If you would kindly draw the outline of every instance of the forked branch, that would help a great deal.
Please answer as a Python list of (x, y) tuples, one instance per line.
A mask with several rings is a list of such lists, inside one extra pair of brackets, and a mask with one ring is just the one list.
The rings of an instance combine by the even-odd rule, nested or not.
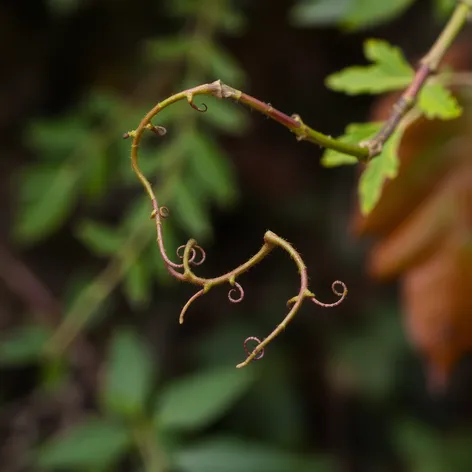
[[(163, 239), (162, 223), (169, 213), (166, 207), (160, 206), (149, 182), (138, 167), (138, 150), (143, 133), (148, 130), (159, 136), (165, 135), (166, 131), (162, 126), (153, 125), (152, 121), (160, 111), (180, 100), (187, 100), (190, 106), (200, 112), (207, 112), (207, 105), (196, 106), (193, 99), (199, 95), (208, 95), (241, 103), (263, 114), (284, 126), (294, 134), (298, 140), (305, 140), (336, 151), (357, 157), (361, 161), (368, 161), (379, 154), (386, 142), (403, 121), (407, 113), (413, 106), (422, 88), (431, 74), (435, 72), (445, 53), (463, 26), (472, 9), (472, 0), (459, 0), (453, 13), (437, 40), (423, 59), (410, 85), (394, 106), (391, 115), (378, 134), (367, 142), (356, 144), (346, 143), (315, 130), (306, 125), (298, 115), (289, 116), (267, 104), (243, 92), (224, 84), (218, 80), (212, 83), (200, 85), (173, 95), (158, 104), (146, 114), (136, 129), (124, 134), (124, 138), (132, 137), (131, 156), (132, 168), (143, 185), (152, 203), (151, 217), (155, 220), (158, 247), (161, 255), (170, 274), (177, 279), (197, 285), (201, 288), (191, 297), (182, 309), (179, 320), (183, 323), (185, 315), (191, 304), (215, 286), (228, 283), (231, 287), (228, 296), (229, 302), (238, 303), (244, 298), (244, 290), (236, 279), (265, 258), (274, 248), (278, 247), (287, 252), (296, 264), (300, 277), (300, 287), (297, 295), (288, 301), (289, 310), (282, 322), (263, 340), (253, 337), (246, 338), (244, 345), (247, 355), (247, 359), (236, 367), (244, 367), (252, 361), (261, 358), (267, 345), (283, 331), (299, 310), (304, 300), (308, 299), (321, 306), (328, 307), (336, 306), (343, 301), (347, 294), (347, 289), (344, 283), (339, 281), (333, 282), (332, 290), (340, 298), (336, 303), (328, 304), (318, 301), (308, 287), (308, 279), (306, 267), (300, 255), (291, 244), (271, 231), (265, 233), (264, 242), (259, 251), (246, 262), (225, 274), (212, 278), (201, 278), (193, 272), (192, 267), (202, 264), (206, 257), (203, 249), (192, 239), (178, 249), (177, 254), (181, 262), (174, 262), (168, 257)], [(257, 342), (256, 347), (250, 352), (247, 346), (249, 341)], [(338, 285), (342, 287), (342, 292), (337, 289)]]

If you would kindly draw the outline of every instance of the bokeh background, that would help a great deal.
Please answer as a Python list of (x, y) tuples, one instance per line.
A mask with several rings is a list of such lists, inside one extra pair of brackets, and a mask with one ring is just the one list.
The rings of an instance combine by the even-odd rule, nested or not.
[[(259, 248), (267, 228), (295, 244), (309, 268), (311, 289), (326, 303), (337, 300), (329, 288), (336, 278), (346, 282), (350, 295), (339, 307), (328, 309), (306, 304), (284, 333), (266, 349), (265, 358), (240, 371), (233, 367), (246, 357), (241, 343), (249, 336), (265, 337), (284, 316), (286, 301), (298, 292), (297, 270), (286, 254), (277, 251), (239, 280), (247, 292), (242, 304), (229, 304), (225, 287), (213, 290), (190, 308), (184, 325), (178, 325), (178, 313), (195, 288), (169, 278), (156, 250), (154, 224), (149, 220), (150, 204), (129, 165), (130, 142), (121, 139), (156, 102), (177, 91), (218, 78), (290, 114), (299, 113), (308, 125), (338, 136), (350, 122), (365, 122), (388, 112), (391, 98), (349, 97), (329, 91), (324, 85), (325, 76), (351, 64), (363, 63), (363, 40), (377, 36), (400, 46), (415, 63), (434, 41), (453, 3), (448, 1), (272, 0), (37, 0), (33, 2), (6, 0), (0, 2), (0, 466), (2, 472), (36, 471), (309, 472), (373, 471), (450, 472), (472, 470), (471, 388), (468, 352), (471, 328), (470, 187), (471, 113), (453, 123), (420, 123), (405, 137), (400, 175), (368, 222), (359, 220), (356, 191), (357, 167), (323, 169), (319, 163), (322, 149), (298, 141), (279, 125), (238, 105), (204, 98), (209, 111), (201, 115), (182, 102), (166, 110), (155, 124), (167, 126), (166, 137), (146, 137), (140, 160), (160, 199), (171, 211), (164, 225), (170, 254), (192, 236), (206, 249), (208, 258), (199, 270), (206, 275), (220, 274), (243, 262)], [(472, 62), (470, 25), (452, 49), (448, 63), (465, 72)], [(437, 214), (457, 215), (437, 232)], [(469, 111), (470, 91), (460, 89), (463, 105)], [(438, 371), (449, 373), (447, 381), (438, 382)]]

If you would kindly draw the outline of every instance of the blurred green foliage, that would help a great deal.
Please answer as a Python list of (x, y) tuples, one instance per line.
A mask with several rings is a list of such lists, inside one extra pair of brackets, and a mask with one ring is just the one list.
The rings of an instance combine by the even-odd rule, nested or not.
[[(128, 470), (199, 472), (326, 472), (340, 470), (341, 458), (313, 448), (293, 372), (298, 368), (274, 346), (260, 370), (258, 365), (236, 371), (233, 360), (240, 355), (240, 341), (253, 326), (224, 321), (196, 348), (193, 372), (167, 377), (164, 360), (157, 364), (152, 344), (133, 322), (127, 327), (114, 327), (106, 344), (90, 415), (76, 422), (55, 426), (47, 438), (42, 438), (26, 460), (33, 470), (107, 471)], [(69, 228), (74, 238), (105, 265), (100, 273), (72, 273), (64, 303), (66, 310), (57, 331), (49, 326), (29, 324), (10, 331), (0, 341), (0, 366), (10, 368), (40, 366), (36, 389), (53, 396), (74, 376), (74, 366), (66, 350), (51, 357), (44, 348), (67, 322), (73, 326), (71, 342), (88, 328), (100, 326), (119, 286), (131, 310), (129, 319), (151, 303), (156, 281), (161, 285), (171, 283), (154, 243), (155, 235), (149, 223), (150, 206), (129, 167), (129, 143), (118, 140), (121, 133), (134, 127), (152, 104), (97, 89), (63, 116), (34, 119), (27, 128), (27, 143), (36, 160), (19, 173), (17, 192), (18, 207), (12, 237), (27, 249), (53, 238), (62, 229)], [(141, 168), (154, 181), (160, 203), (168, 205), (173, 215), (164, 226), (167, 249), (173, 254), (184, 232), (204, 242), (212, 239), (212, 208), (226, 209), (237, 202), (238, 190), (234, 169), (219, 139), (221, 135), (242, 136), (249, 123), (244, 111), (227, 102), (208, 99), (209, 112), (200, 115), (185, 104), (177, 104), (158, 117), (170, 133), (163, 138), (149, 137), (140, 152)], [(217, 78), (237, 87), (243, 85), (247, 75), (221, 42), (218, 36), (242, 34), (245, 23), (243, 8), (229, 0), (174, 0), (165, 4), (166, 18), (184, 24), (175, 34), (150, 39), (143, 47), (144, 65), (181, 66), (171, 89), (176, 90)], [(398, 311), (386, 308), (368, 316), (363, 324), (335, 339), (328, 355), (326, 373), (335, 391), (339, 386), (388, 411), (397, 389), (394, 372), (408, 353)], [(386, 442), (402, 463), (413, 472), (466, 472), (472, 467), (466, 433), (446, 439), (427, 424), (399, 416)], [(351, 30), (363, 29), (392, 20), (412, 6), (413, 0), (299, 0), (293, 8), (291, 18), (296, 26), (335, 25)], [(403, 88), (411, 78), (411, 69), (399, 50), (382, 41), (366, 41), (366, 58), (373, 64), (353, 67), (332, 75), (327, 82), (332, 89), (349, 93), (376, 93)], [(364, 210), (373, 208), (384, 179), (396, 175), (396, 146), (401, 135), (396, 135), (360, 181)], [(454, 99), (440, 84), (431, 84), (420, 98), (420, 109), (429, 117), (451, 118), (461, 111)], [(374, 135), (381, 123), (349, 124), (342, 139), (355, 143)], [(127, 191), (131, 199), (114, 223), (105, 216), (106, 205), (116, 191)], [(48, 0), (49, 9), (60, 17), (71, 15), (81, 7), (81, 0)], [(353, 158), (328, 150), (321, 161), (328, 167), (356, 163)], [(452, 0), (435, 0), (436, 12), (446, 15), (454, 4)], [(85, 208), (86, 217), (77, 221), (77, 208)], [(260, 311), (249, 314), (257, 320)]]
[[(349, 31), (371, 28), (393, 20), (413, 5), (416, 0), (393, 0), (389, 1), (367, 0), (299, 0), (293, 9), (291, 18), (294, 24), (305, 27), (315, 26), (330, 25), (335, 24)], [(448, 16), (455, 4), (455, 0), (432, 0), (438, 17)]]

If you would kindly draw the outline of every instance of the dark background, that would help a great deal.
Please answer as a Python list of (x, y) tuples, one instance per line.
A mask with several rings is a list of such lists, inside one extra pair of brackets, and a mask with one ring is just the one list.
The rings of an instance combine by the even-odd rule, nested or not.
[[(323, 302), (335, 301), (329, 287), (334, 280), (344, 280), (350, 295), (339, 307), (328, 309), (306, 304), (284, 333), (268, 347), (263, 360), (246, 368), (256, 371), (256, 383), (215, 422), (179, 442), (185, 445), (226, 434), (302, 457), (329, 458), (331, 465), (306, 466), (306, 470), (365, 471), (441, 471), (470, 470), (467, 435), (469, 411), (467, 370), (460, 370), (442, 394), (430, 393), (421, 358), (409, 342), (402, 326), (402, 300), (394, 283), (381, 285), (367, 275), (365, 263), (371, 240), (355, 236), (351, 223), (357, 207), (355, 167), (323, 169), (318, 162), (322, 151), (309, 143), (298, 143), (290, 133), (264, 117), (244, 110), (248, 125), (237, 135), (200, 127), (198, 132), (211, 134), (230, 160), (239, 197), (223, 209), (210, 199), (206, 207), (202, 236), (191, 234), (171, 202), (163, 201), (170, 209), (176, 236), (181, 243), (194, 235), (206, 249), (208, 258), (201, 273), (218, 275), (244, 261), (259, 248), (267, 228), (287, 239), (301, 252), (310, 273), (310, 287)], [(97, 256), (77, 238), (76, 227), (84, 219), (98, 220), (126, 233), (121, 219), (143, 192), (128, 167), (129, 141), (121, 141), (121, 135), (138, 124), (142, 112), (181, 87), (186, 66), (177, 60), (150, 60), (142, 53), (147, 40), (179, 34), (195, 27), (192, 19), (170, 15), (168, 2), (85, 0), (69, 10), (57, 7), (61, 2), (0, 1), (0, 333), (8, 340), (16, 328), (33, 323), (53, 331), (89, 283), (103, 284), (95, 279), (113, 260), (113, 255)], [(115, 332), (125, 326), (138, 334), (151, 353), (160, 384), (218, 365), (234, 365), (244, 360), (243, 341), (248, 336), (265, 337), (284, 315), (285, 303), (297, 290), (297, 269), (286, 255), (278, 251), (239, 280), (247, 293), (241, 305), (228, 304), (224, 288), (215, 289), (190, 307), (184, 326), (177, 324), (180, 309), (193, 292), (192, 286), (171, 281), (160, 272), (146, 275), (148, 296), (134, 304), (117, 274), (103, 303), (89, 299), (90, 322), (63, 355), (60, 373), (51, 373), (53, 362), (32, 356), (27, 361), (0, 365), (0, 471), (40, 470), (30, 455), (40, 444), (101, 409), (97, 395), (108, 346)], [(362, 45), (366, 37), (380, 37), (402, 47), (409, 59), (415, 62), (434, 40), (442, 24), (433, 14), (430, 2), (418, 1), (401, 16), (370, 30), (348, 33), (334, 27), (300, 28), (289, 21), (293, 1), (238, 1), (234, 9), (246, 19), (245, 29), (235, 36), (217, 32), (212, 39), (236, 61), (244, 75), (243, 90), (289, 114), (297, 112), (311, 127), (339, 136), (348, 123), (367, 121), (375, 98), (346, 96), (329, 91), (324, 85), (325, 76), (346, 66), (363, 62)], [(55, 228), (29, 241), (18, 236), (24, 197), (33, 182), (21, 178), (26, 170), (46, 166), (59, 172), (62, 160), (58, 149), (77, 154), (72, 169), (80, 168), (80, 161), (103, 156), (86, 137), (92, 134), (105, 142), (107, 167), (98, 177), (96, 195), (89, 199), (80, 188)], [(113, 118), (103, 130), (101, 112), (85, 116), (77, 110), (96, 92), (114, 94)], [(135, 452), (130, 451), (109, 470), (140, 470)], [(30, 131), (37, 123), (51, 123), (52, 134), (38, 145)], [(187, 139), (176, 117), (168, 126), (166, 139)], [(135, 257), (160, 264), (147, 239)], [(76, 117), (81, 133), (64, 130), (65, 117)], [(55, 387), (38, 397), (37, 392), (52, 375)], [(202, 70), (200, 80), (190, 85), (219, 78)], [(250, 462), (238, 470), (267, 470)], [(160, 143), (151, 142), (150, 152), (158, 156)], [(151, 221), (145, 230), (154, 238)], [(58, 193), (51, 204), (64, 198)]]

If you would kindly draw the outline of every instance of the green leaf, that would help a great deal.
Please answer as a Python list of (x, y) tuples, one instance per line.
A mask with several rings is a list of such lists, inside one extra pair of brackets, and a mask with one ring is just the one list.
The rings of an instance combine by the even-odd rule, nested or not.
[(427, 84), (420, 93), (418, 103), (419, 108), (423, 111), (427, 118), (431, 119), (438, 118), (444, 120), (448, 120), (456, 118), (460, 116), (462, 112), (462, 109), (455, 98), (450, 91), (440, 84)]
[(91, 419), (73, 427), (60, 436), (45, 443), (39, 450), (35, 461), (38, 467), (45, 469), (78, 469), (91, 468), (96, 471), (97, 468), (110, 467), (128, 450), (132, 442), (131, 434), (124, 425), (105, 419)]
[(143, 414), (152, 386), (155, 367), (152, 362), (149, 352), (143, 342), (133, 331), (123, 329), (116, 332), (112, 340), (109, 350), (104, 383), (101, 394), (105, 406), (108, 411), (127, 417), (135, 418)]
[(380, 198), (383, 186), (386, 180), (395, 178), (397, 174), (399, 165), (398, 154), (398, 149), (403, 133), (401, 130), (397, 130), (390, 138), (384, 146), (381, 154), (371, 160), (367, 165), (360, 178), (359, 185), (359, 191), (360, 205), (362, 214), (367, 215), (375, 206)]
[(364, 43), (364, 53), (366, 58), (372, 62), (376, 62), (380, 66), (387, 71), (393, 74), (397, 74), (412, 77), (414, 73), (413, 69), (405, 58), (400, 48), (397, 47), (390, 44), (385, 40), (373, 39), (367, 39)]
[(364, 44), (364, 51), (366, 58), (370, 60), (374, 64), (366, 66), (355, 66), (349, 67), (331, 75), (326, 78), (326, 85), (330, 88), (336, 91), (344, 92), (350, 95), (363, 94), (376, 94), (404, 88), (409, 84), (413, 76), (414, 71), (405, 59), (400, 49), (391, 45), (387, 41), (373, 39), (369, 39)]
[(348, 13), (353, 0), (340, 0), (336, 1), (330, 0), (306, 0), (304, 1), (300, 1), (295, 5), (290, 14), (291, 19), (293, 23), (298, 26), (309, 26), (328, 25), (339, 22)]
[(173, 214), (182, 228), (190, 233), (196, 238), (208, 238), (211, 234), (211, 228), (208, 214), (206, 206), (201, 194), (201, 190), (194, 180), (187, 179), (186, 181), (177, 181), (174, 187), (173, 200)]
[(38, 325), (29, 325), (9, 330), (7, 338), (0, 340), (0, 365), (19, 365), (36, 362), (40, 360), (44, 346), (52, 333), (48, 328)]
[(326, 25), (336, 23), (348, 30), (356, 30), (376, 26), (391, 20), (403, 13), (415, 0), (391, 0), (387, 1), (371, 0), (299, 0), (290, 14), (294, 24), (301, 26)]
[(159, 396), (154, 418), (157, 426), (162, 429), (183, 430), (196, 430), (206, 427), (226, 413), (249, 389), (254, 379), (253, 371), (246, 369), (236, 369), (232, 367), (222, 367), (184, 377), (170, 383)]
[(218, 437), (205, 440), (196, 445), (177, 452), (175, 456), (175, 464), (180, 471), (185, 472), (239, 472), (243, 471), (266, 472), (285, 472), (290, 471), (305, 472), (330, 472), (335, 470), (330, 461), (319, 458), (315, 459), (298, 454), (289, 453), (282, 450), (251, 442), (229, 437)]
[(149, 302), (151, 290), (152, 275), (148, 269), (148, 267), (143, 260), (137, 259), (131, 266), (127, 272), (123, 280), (125, 293), (129, 302), (136, 307), (142, 306)]
[(233, 202), (236, 195), (236, 186), (233, 175), (234, 171), (228, 157), (211, 137), (197, 131), (186, 135), (187, 142), (191, 151), (189, 154), (189, 161), (190, 169), (193, 179), (198, 180), (200, 186), (209, 196), (213, 200), (215, 200), (219, 207), (223, 207)]
[(415, 0), (391, 0), (387, 1), (371, 0), (355, 0), (351, 5), (349, 13), (343, 18), (342, 25), (349, 30), (356, 30), (364, 28), (373, 27), (384, 23), (390, 21), (403, 13), (413, 4)]
[[(37, 193), (33, 198), (32, 188), (22, 194), (23, 199), (14, 229), (15, 237), (23, 243), (32, 244), (47, 237), (58, 229), (64, 222), (73, 208), (76, 196), (77, 171), (67, 165), (55, 171), (50, 169), (40, 175), (41, 183), (35, 178), (33, 184)], [(29, 182), (23, 179), (22, 188), (28, 187)]]
[[(380, 130), (382, 123), (376, 122), (371, 122), (367, 123), (355, 123), (348, 125), (344, 134), (338, 138), (342, 142), (350, 144), (358, 144), (372, 137)], [(357, 158), (331, 149), (326, 149), (321, 159), (321, 164), (326, 167), (334, 167), (342, 165), (357, 164), (358, 160)]]
[(124, 241), (123, 237), (116, 228), (110, 227), (101, 223), (90, 220), (83, 220), (79, 225), (75, 233), (77, 237), (86, 247), (99, 256), (109, 256), (117, 253), (123, 245)]

